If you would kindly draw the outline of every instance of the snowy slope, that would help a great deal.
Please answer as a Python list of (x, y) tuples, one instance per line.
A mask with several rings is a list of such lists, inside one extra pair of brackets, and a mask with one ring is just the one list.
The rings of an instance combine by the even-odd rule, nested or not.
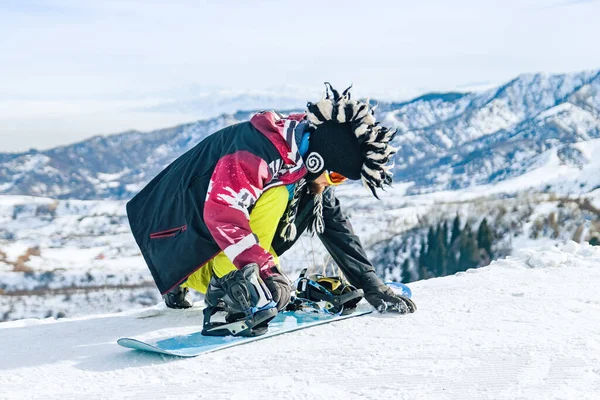
[(62, 320), (24, 320), (0, 324), (0, 399), (41, 398), (208, 398), (243, 399), (247, 398), (318, 399), (342, 398), (361, 399), (596, 399), (600, 386), (600, 249), (571, 242), (561, 247), (522, 250), (513, 257), (495, 262), (490, 266), (449, 277), (411, 283), (419, 311), (411, 316), (371, 315), (314, 328), (191, 359), (178, 359), (129, 351), (116, 345), (119, 336), (153, 337), (196, 330), (201, 322), (200, 307), (185, 311), (165, 310), (159, 306), (132, 312)]

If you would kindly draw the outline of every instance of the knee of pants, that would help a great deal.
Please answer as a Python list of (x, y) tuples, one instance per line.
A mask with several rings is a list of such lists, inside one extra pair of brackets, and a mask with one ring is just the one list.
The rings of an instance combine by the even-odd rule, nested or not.
[[(280, 220), (287, 207), (288, 199), (288, 192), (286, 186), (279, 186), (268, 190), (261, 195), (257, 201), (251, 213), (249, 222), (251, 230), (258, 240), (260, 246), (271, 254), (276, 264), (279, 262), (278, 257), (271, 246), (275, 234)], [(222, 251), (211, 260), (187, 278), (189, 279), (182, 286), (194, 289), (202, 293), (206, 292), (208, 285), (213, 274), (218, 277), (222, 277), (237, 269), (232, 261)]]

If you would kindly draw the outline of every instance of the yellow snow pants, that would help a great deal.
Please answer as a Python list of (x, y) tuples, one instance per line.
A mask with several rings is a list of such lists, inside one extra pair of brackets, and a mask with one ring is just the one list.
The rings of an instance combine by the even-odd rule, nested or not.
[[(258, 238), (261, 247), (270, 252), (277, 264), (279, 264), (278, 256), (274, 251), (271, 245), (280, 220), (287, 207), (288, 201), (288, 189), (284, 186), (279, 186), (266, 190), (258, 199), (250, 215), (249, 223), (252, 231)], [(232, 271), (237, 269), (228, 257), (221, 251), (211, 260), (188, 277), (188, 280), (180, 286), (193, 289), (202, 293), (206, 293), (209, 282), (214, 273), (217, 277), (222, 277)]]

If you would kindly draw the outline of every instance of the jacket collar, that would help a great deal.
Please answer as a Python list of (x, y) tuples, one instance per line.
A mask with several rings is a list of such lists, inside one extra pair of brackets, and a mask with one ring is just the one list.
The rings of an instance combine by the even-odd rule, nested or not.
[(278, 151), (285, 163), (285, 164), (298, 166), (303, 164), (302, 157), (299, 151), (296, 139), (296, 128), (301, 122), (305, 117), (305, 113), (299, 114), (291, 114), (286, 118), (274, 111), (264, 111), (253, 116), (250, 121), (253, 126), (267, 137), (271, 141)]

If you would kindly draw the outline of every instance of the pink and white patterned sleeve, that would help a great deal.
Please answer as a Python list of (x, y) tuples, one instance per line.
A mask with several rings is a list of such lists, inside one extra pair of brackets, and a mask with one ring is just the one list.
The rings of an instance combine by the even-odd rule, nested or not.
[(246, 265), (253, 262), (259, 265), (261, 277), (265, 278), (273, 274), (272, 268), (275, 264), (271, 254), (259, 245), (258, 239), (251, 229), (249, 222), (251, 208), (256, 202), (262, 193), (264, 187), (271, 180), (272, 175), (265, 160), (248, 151), (237, 151), (221, 158), (217, 164), (211, 178), (204, 207), (204, 220), (211, 234), (218, 245), (237, 268), (241, 269)]

